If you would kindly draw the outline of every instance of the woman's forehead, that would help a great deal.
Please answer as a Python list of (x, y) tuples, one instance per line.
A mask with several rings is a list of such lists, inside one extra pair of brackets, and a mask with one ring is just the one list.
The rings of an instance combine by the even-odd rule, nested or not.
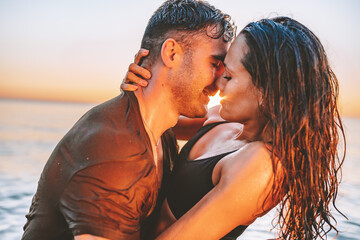
[(241, 33), (231, 45), (225, 59), (224, 64), (228, 72), (234, 72), (237, 68), (241, 67), (243, 58), (245, 57), (249, 50), (249, 48), (246, 42), (245, 36)]

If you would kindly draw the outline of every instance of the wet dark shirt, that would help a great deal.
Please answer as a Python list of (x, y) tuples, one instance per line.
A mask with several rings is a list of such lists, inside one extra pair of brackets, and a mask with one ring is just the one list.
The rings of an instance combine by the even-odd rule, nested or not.
[[(179, 158), (176, 162), (170, 178), (169, 187), (167, 191), (167, 200), (170, 208), (175, 217), (178, 219), (188, 211), (208, 193), (214, 186), (212, 180), (212, 174), (215, 166), (223, 157), (235, 151), (233, 151), (206, 158), (194, 160), (189, 160), (188, 157), (191, 150), (195, 143), (206, 133), (216, 126), (224, 122), (218, 122), (206, 125), (199, 129), (196, 135), (187, 142), (183, 147), (180, 153)], [(247, 226), (239, 226), (221, 239), (236, 239), (245, 230)]]
[[(146, 233), (141, 232), (142, 228), (149, 230), (145, 225), (150, 224), (148, 220), (156, 205), (160, 188), (153, 159), (150, 141), (143, 125), (137, 100), (133, 93), (125, 92), (119, 96), (93, 108), (81, 118), (57, 145), (46, 164), (39, 180), (38, 187), (33, 199), (24, 229), (23, 240), (62, 240), (73, 239), (74, 235), (89, 234), (110, 239), (146, 239)], [(168, 157), (164, 152), (164, 160)]]

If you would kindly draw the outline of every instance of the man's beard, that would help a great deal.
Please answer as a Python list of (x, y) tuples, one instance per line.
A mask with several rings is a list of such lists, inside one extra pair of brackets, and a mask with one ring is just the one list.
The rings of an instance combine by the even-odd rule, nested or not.
[[(193, 69), (189, 68), (185, 68), (183, 72), (173, 79), (178, 84), (173, 84), (171, 88), (171, 92), (173, 96), (173, 103), (180, 115), (183, 115), (187, 117), (203, 117), (206, 113), (206, 109), (204, 109), (200, 102), (200, 99), (202, 92), (199, 92), (199, 89), (196, 89), (190, 81), (197, 81), (193, 77)], [(185, 78), (189, 81), (184, 81)]]
[(180, 114), (189, 117), (203, 117), (206, 113), (202, 107), (199, 102), (200, 101), (201, 93), (196, 87), (197, 85), (192, 81), (198, 81), (195, 72), (197, 71), (195, 68), (193, 62), (192, 53), (189, 49), (185, 54), (179, 71), (175, 75), (171, 77), (172, 84), (171, 88), (171, 92), (173, 96), (173, 103), (176, 108)]

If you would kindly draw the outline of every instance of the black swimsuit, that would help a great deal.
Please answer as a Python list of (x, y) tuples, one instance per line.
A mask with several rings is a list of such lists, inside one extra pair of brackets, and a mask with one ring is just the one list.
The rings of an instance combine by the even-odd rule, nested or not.
[[(212, 173), (215, 166), (222, 158), (236, 150), (218, 155), (197, 160), (189, 160), (188, 157), (190, 151), (199, 138), (216, 126), (222, 123), (227, 123), (225, 122), (218, 122), (206, 125), (199, 129), (196, 135), (185, 144), (180, 153), (179, 159), (175, 164), (170, 181), (167, 197), (169, 206), (172, 212), (177, 219), (184, 215), (189, 210), (214, 187), (212, 180)], [(223, 239), (236, 239), (245, 230), (247, 226), (239, 226), (225, 236)]]

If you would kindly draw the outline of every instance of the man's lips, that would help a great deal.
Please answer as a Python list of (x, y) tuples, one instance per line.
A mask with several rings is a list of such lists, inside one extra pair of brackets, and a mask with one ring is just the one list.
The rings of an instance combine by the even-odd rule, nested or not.
[(217, 91), (216, 89), (215, 91), (213, 90), (204, 89), (204, 91), (203, 91), (206, 96), (212, 97), (216, 95)]
[(224, 95), (222, 91), (219, 91), (219, 96), (222, 98), (224, 98)]
[(203, 90), (203, 94), (208, 97), (209, 97), (209, 92), (207, 90)]

